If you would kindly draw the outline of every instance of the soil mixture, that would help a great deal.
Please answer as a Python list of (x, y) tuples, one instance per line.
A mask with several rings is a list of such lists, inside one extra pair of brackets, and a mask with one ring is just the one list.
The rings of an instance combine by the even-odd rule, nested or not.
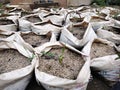
[(0, 74), (12, 71), (18, 69), (20, 69), (27, 66), (31, 64), (29, 59), (24, 56), (17, 51), (18, 50), (9, 49), (8, 50), (4, 50), (0, 51)]
[(84, 18), (80, 18), (74, 17), (69, 20), (74, 23), (82, 22)]
[(28, 15), (33, 14), (32, 12), (23, 12), (25, 11), (21, 12), (21, 17)]
[[(38, 58), (40, 59), (40, 60), (38, 69), (43, 72), (45, 72), (49, 74), (51, 74), (55, 76), (61, 77), (62, 78), (71, 79), (75, 80), (77, 77), (79, 73), (85, 62), (80, 54), (78, 54), (64, 47), (62, 48), (58, 47), (56, 48), (50, 49), (52, 50), (47, 53), (42, 55), (44, 56)], [(62, 57), (62, 62), (60, 58)]]
[(90, 54), (92, 59), (95, 58), (101, 57), (109, 55), (112, 55), (117, 53), (114, 47), (109, 46), (109, 45), (98, 42), (94, 42), (92, 45), (91, 49), (91, 53)]
[(107, 26), (102, 29), (115, 33), (113, 34), (120, 34), (120, 30), (116, 28), (112, 28), (112, 27)]
[(33, 23), (41, 22), (42, 20), (38, 17), (40, 16), (35, 15), (33, 16), (27, 17), (27, 20)]
[(30, 33), (26, 34), (23, 34), (21, 35), (22, 37), (25, 41), (26, 42), (33, 46), (33, 47), (37, 47), (45, 43), (50, 41), (50, 38), (48, 36), (44, 35), (38, 35), (34, 33)]
[(80, 40), (82, 39), (86, 30), (86, 28), (85, 27), (77, 26), (74, 26), (68, 30), (74, 35), (74, 36)]
[(4, 19), (0, 19), (0, 25), (4, 25), (13, 24), (15, 23), (11, 20)]
[(97, 22), (108, 21), (104, 19), (105, 18), (95, 17), (91, 17), (93, 18), (89, 21), (92, 22)]

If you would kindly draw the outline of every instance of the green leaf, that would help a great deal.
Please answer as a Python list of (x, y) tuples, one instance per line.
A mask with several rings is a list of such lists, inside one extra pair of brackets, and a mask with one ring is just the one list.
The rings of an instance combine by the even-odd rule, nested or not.
[(42, 56), (49, 56), (54, 57), (54, 54), (50, 52), (43, 52), (45, 51), (41, 52), (42, 54)]
[(61, 65), (64, 58), (64, 54), (65, 48), (66, 47), (62, 48), (62, 53), (59, 57), (59, 62)]
[(28, 59), (31, 61), (34, 59), (35, 55), (33, 54), (31, 55), (33, 56)]
[(0, 9), (3, 5), (2, 2), (1, 4), (0, 2)]
[(120, 59), (120, 52), (117, 52), (118, 57), (114, 60), (116, 60)]

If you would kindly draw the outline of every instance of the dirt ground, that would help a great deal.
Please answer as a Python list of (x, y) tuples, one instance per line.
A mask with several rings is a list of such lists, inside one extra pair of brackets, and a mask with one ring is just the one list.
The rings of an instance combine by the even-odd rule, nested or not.
[(42, 21), (39, 17), (39, 16), (36, 15), (34, 16), (27, 17), (27, 20), (33, 23), (41, 22)]
[(31, 64), (29, 59), (24, 56), (17, 51), (17, 50), (10, 49), (8, 50), (4, 50), (0, 51), (0, 74), (7, 72), (11, 72), (10, 71), (22, 68)]
[(47, 42), (49, 42), (49, 37), (48, 37), (44, 35), (37, 35), (34, 33), (29, 33), (27, 34), (23, 34), (21, 35), (24, 40), (28, 43), (34, 47), (40, 46), (41, 45)]
[[(91, 53), (90, 54), (92, 59), (95, 58), (102, 57), (103, 56), (112, 55), (116, 54), (116, 52), (114, 48), (115, 47), (112, 47), (102, 43), (98, 43), (94, 42), (91, 49)], [(102, 52), (102, 53), (101, 54), (101, 52)]]

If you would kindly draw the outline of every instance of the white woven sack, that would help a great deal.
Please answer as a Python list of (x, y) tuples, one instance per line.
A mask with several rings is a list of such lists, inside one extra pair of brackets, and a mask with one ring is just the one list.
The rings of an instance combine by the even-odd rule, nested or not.
[[(86, 58), (87, 59), (85, 63), (79, 73), (76, 80), (72, 80), (58, 77), (42, 72), (38, 70), (39, 62), (39, 60), (36, 64), (35, 71), (35, 75), (38, 82), (42, 83), (42, 84), (46, 90), (67, 90), (65, 89), (74, 90), (86, 90), (87, 85), (90, 77), (90, 70), (89, 66), (90, 64), (90, 60)], [(45, 44), (41, 47), (37, 47), (35, 50), (36, 52), (40, 54), (42, 52), (40, 51), (45, 51), (45, 52), (50, 50), (53, 46), (61, 46), (61, 47), (65, 45), (67, 49), (68, 48), (72, 50), (73, 50), (79, 54), (82, 54), (83, 56), (83, 53), (74, 48), (67, 44), (62, 43), (62, 44), (58, 42), (53, 42), (55, 43), (47, 43)]]

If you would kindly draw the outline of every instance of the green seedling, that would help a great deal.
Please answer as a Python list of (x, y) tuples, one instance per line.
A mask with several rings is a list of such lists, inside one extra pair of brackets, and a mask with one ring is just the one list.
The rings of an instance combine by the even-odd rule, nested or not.
[(44, 55), (50, 56), (54, 56), (54, 54), (50, 52), (42, 52), (44, 57)]
[(1, 4), (0, 2), (0, 9), (3, 5), (2, 2)]
[(44, 56), (48, 58), (50, 58), (54, 57), (54, 54), (50, 52), (44, 52), (43, 50), (42, 55), (43, 56)]
[(118, 57), (114, 60), (116, 60), (120, 59), (120, 52), (117, 52)]
[(29, 60), (32, 61), (34, 59), (35, 55), (33, 53), (32, 56), (33, 57), (29, 57)]
[(66, 47), (62, 48), (62, 53), (59, 57), (59, 62), (61, 65), (64, 58), (64, 54), (65, 48)]

